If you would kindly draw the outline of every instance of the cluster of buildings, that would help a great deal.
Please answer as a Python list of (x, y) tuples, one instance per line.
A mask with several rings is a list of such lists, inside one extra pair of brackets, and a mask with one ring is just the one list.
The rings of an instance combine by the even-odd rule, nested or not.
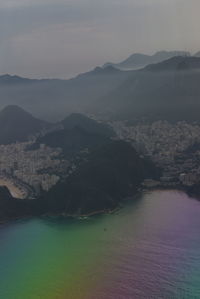
[(166, 121), (158, 121), (148, 124), (138, 124), (134, 126), (128, 126), (125, 122), (120, 121), (116, 122), (113, 122), (112, 125), (119, 138), (131, 142), (138, 152), (143, 155), (152, 159), (157, 166), (164, 170), (159, 182), (166, 185), (175, 185), (179, 184), (189, 186), (200, 182), (200, 125), (196, 124), (191, 124), (184, 121), (172, 124)]
[(18, 186), (24, 193), (28, 197), (37, 196), (42, 190), (47, 191), (51, 189), (60, 179), (63, 173), (65, 173), (69, 163), (61, 158), (61, 149), (57, 148), (57, 149), (48, 147), (44, 145), (40, 145), (40, 148), (35, 150), (28, 150), (32, 144), (31, 140), (30, 142), (18, 143), (7, 145), (0, 145), (0, 177), (5, 180), (9, 180), (12, 181), (13, 185)]
[[(115, 131), (119, 139), (130, 142), (142, 156), (148, 157), (159, 167), (163, 170), (159, 182), (148, 180), (144, 183), (147, 187), (151, 187), (161, 185), (167, 186), (178, 185), (189, 186), (200, 182), (200, 125), (196, 124), (191, 124), (184, 121), (172, 124), (166, 121), (158, 121), (147, 124), (138, 124), (130, 126), (125, 122), (119, 121), (110, 123)], [(60, 180), (66, 177), (72, 173), (80, 162), (78, 155), (76, 160), (69, 162), (62, 157), (62, 150), (58, 148), (51, 148), (43, 144), (37, 149), (33, 148), (34, 140), (22, 143), (18, 143), (7, 145), (0, 145), (0, 184), (7, 182), (6, 185), (13, 189), (14, 192), (24, 198), (31, 198), (36, 197), (43, 191), (49, 191)]]

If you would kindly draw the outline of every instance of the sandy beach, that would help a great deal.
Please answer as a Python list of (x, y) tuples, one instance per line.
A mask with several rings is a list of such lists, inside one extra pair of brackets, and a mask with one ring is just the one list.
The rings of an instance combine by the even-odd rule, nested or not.
[(23, 199), (27, 198), (26, 197), (26, 192), (22, 192), (24, 191), (22, 190), (15, 185), (14, 185), (12, 181), (7, 179), (0, 179), (0, 186), (4, 186), (8, 188), (11, 194), (14, 198)]

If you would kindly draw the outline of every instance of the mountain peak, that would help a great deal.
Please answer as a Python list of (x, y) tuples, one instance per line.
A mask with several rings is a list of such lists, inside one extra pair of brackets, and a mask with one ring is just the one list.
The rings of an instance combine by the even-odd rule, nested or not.
[(145, 67), (144, 70), (151, 71), (170, 71), (187, 70), (191, 70), (200, 69), (200, 57), (184, 56), (176, 56), (156, 64), (151, 64)]
[(21, 77), (16, 75), (4, 74), (6, 75), (0, 75), (0, 84), (13, 84), (29, 82), (30, 80), (31, 79)]
[(18, 112), (28, 114), (30, 114), (22, 108), (16, 105), (8, 105), (4, 107), (0, 113), (2, 114), (3, 113), (7, 113), (7, 114), (11, 113), (15, 112), (14, 113)]
[(0, 113), (0, 127), (4, 129), (0, 131), (0, 144), (7, 144), (14, 143), (18, 141), (26, 141), (28, 138), (30, 136), (40, 132), (40, 131), (48, 125), (49, 124), (32, 116), (31, 114), (20, 107), (15, 105), (9, 105), (4, 108)]
[(106, 74), (119, 72), (121, 71), (112, 65), (110, 65), (108, 64), (107, 66), (103, 67), (96, 67), (93, 72), (100, 74)]
[(81, 128), (90, 133), (101, 134), (99, 135), (109, 136), (109, 137), (114, 135), (112, 128), (104, 124), (97, 122), (97, 121), (90, 118), (85, 115), (77, 113), (73, 113), (62, 121), (62, 126), (63, 124), (64, 128), (70, 130), (76, 127), (77, 127)]
[(152, 55), (148, 55), (140, 53), (135, 53), (131, 55), (126, 59), (119, 63), (113, 64), (115, 63), (107, 63), (102, 67), (112, 66), (119, 69), (124, 70), (130, 70), (142, 68), (150, 64), (157, 63), (158, 63), (167, 59), (169, 59), (176, 56), (182, 56), (187, 57), (192, 55), (188, 52), (182, 51), (159, 51)]

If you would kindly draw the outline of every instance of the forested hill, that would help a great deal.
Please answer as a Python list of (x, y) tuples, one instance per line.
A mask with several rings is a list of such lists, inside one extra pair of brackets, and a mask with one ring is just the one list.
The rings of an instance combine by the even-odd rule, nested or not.
[(122, 201), (128, 196), (133, 198), (142, 182), (145, 178), (156, 178), (159, 174), (159, 170), (157, 170), (151, 162), (141, 158), (139, 156), (129, 143), (121, 141), (115, 141), (107, 143), (100, 148), (95, 150), (88, 156), (87, 161), (82, 164), (77, 170), (62, 182), (59, 183), (40, 198), (33, 200), (23, 200), (13, 199), (5, 188), (2, 195), (0, 194), (0, 222), (7, 220), (30, 216), (40, 216), (45, 214), (66, 215), (79, 215), (109, 211), (119, 206)]
[(128, 196), (134, 196), (142, 181), (146, 178), (156, 178), (159, 172), (150, 161), (140, 158), (130, 144), (122, 141), (115, 141), (107, 144), (89, 155), (88, 161), (84, 164), (64, 182), (58, 184), (51, 190), (45, 196), (48, 206), (52, 211), (63, 212), (71, 214), (83, 214), (94, 213), (100, 211), (104, 211), (112, 209), (118, 206), (121, 200), (122, 200)]
[(115, 134), (112, 128), (105, 124), (97, 122), (97, 121), (90, 118), (82, 114), (78, 113), (74, 113), (72, 114), (61, 121), (62, 126), (63, 124), (64, 129), (70, 130), (75, 128), (77, 127), (81, 128), (87, 132), (90, 133), (98, 134), (107, 137), (113, 137)]
[(32, 116), (32, 115), (21, 108), (17, 106), (13, 105), (4, 108), (0, 113), (0, 144), (8, 144), (12, 143), (25, 141), (32, 135), (34, 135), (50, 125), (46, 122), (38, 119)]
[(115, 134), (112, 128), (106, 124), (100, 123), (82, 114), (74, 113), (66, 118), (58, 124), (61, 130), (57, 130), (38, 137), (36, 141), (29, 149), (36, 149), (40, 147), (40, 144), (44, 144), (50, 147), (56, 148), (60, 147), (63, 151), (63, 153), (67, 159), (71, 158), (77, 155), (81, 151), (86, 150), (84, 149), (90, 150), (94, 149), (99, 146), (108, 143), (110, 139), (115, 136)]

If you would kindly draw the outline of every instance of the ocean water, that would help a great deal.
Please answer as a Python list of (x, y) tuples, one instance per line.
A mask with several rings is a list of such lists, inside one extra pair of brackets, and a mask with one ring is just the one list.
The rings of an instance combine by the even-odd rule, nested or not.
[(189, 197), (184, 193), (176, 191), (155, 191), (143, 195), (135, 202), (128, 203), (124, 208), (113, 214), (78, 220), (68, 220), (61, 218), (55, 218), (37, 219), (15, 222), (0, 227), (0, 299), (33, 299), (37, 298), (52, 299), (56, 298), (79, 299), (118, 299), (167, 298), (171, 299), (200, 298), (200, 202)]

